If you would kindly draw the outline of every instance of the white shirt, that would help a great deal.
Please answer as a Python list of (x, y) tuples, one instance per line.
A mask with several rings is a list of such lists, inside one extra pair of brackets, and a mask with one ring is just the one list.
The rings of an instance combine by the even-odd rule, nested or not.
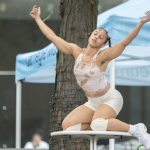
[(40, 141), (39, 144), (39, 146), (38, 147), (34, 147), (33, 143), (30, 141), (26, 143), (24, 147), (25, 148), (34, 148), (38, 149), (43, 148), (49, 149), (49, 144), (48, 143), (44, 141)]

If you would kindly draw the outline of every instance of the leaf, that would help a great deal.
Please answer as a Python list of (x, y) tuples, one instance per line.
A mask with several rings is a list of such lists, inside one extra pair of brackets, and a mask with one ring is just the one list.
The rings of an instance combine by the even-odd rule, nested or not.
[(46, 17), (43, 21), (44, 23), (47, 19), (47, 22), (51, 17), (51, 16), (56, 9), (55, 9), (52, 11), (51, 12), (48, 17)]

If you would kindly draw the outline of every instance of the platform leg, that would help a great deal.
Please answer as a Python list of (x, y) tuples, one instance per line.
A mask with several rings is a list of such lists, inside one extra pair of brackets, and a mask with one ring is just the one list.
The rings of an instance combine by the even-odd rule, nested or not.
[(113, 139), (109, 139), (109, 150), (114, 150), (114, 146), (115, 140)]
[(94, 150), (97, 150), (97, 134), (94, 138)]
[(93, 141), (93, 137), (89, 136), (90, 142), (90, 150), (93, 150), (93, 144), (94, 146)]

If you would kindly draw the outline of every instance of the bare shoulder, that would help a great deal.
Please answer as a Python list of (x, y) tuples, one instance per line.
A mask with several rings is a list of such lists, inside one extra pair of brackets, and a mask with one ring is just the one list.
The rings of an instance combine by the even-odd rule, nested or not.
[(99, 57), (101, 57), (106, 60), (107, 60), (109, 54), (111, 50), (111, 47), (107, 47), (109, 48), (105, 48), (105, 49), (101, 51), (101, 53)]
[(106, 56), (107, 56), (107, 55), (111, 49), (111, 47), (109, 47), (103, 50), (103, 51)]
[(98, 59), (102, 59), (106, 57), (109, 50), (109, 48), (108, 48), (101, 50), (98, 55)]
[(97, 59), (99, 64), (100, 64), (100, 66), (106, 63), (107, 61), (108, 63), (108, 59), (106, 58), (108, 58), (108, 54), (110, 50), (110, 48), (107, 48), (103, 50), (98, 54), (97, 58), (99, 59)]
[(72, 54), (75, 60), (76, 60), (76, 59), (80, 54), (83, 50), (82, 48), (77, 45), (73, 43), (71, 43), (72, 50)]

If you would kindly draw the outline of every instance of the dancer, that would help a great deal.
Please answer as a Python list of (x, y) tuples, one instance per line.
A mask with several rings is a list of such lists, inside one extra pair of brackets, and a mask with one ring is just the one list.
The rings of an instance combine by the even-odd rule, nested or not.
[[(33, 6), (33, 8), (30, 14), (32, 18), (34, 18), (39, 27), (45, 36), (62, 52), (69, 55), (73, 56), (75, 60), (74, 73), (76, 77), (77, 81), (79, 85), (84, 91), (88, 98), (88, 102), (74, 109), (71, 113), (67, 115), (62, 124), (63, 130), (70, 131), (90, 130), (99, 131), (113, 131), (128, 132), (134, 136), (143, 144), (146, 149), (150, 148), (150, 136), (147, 132), (147, 129), (144, 124), (140, 123), (135, 125), (130, 125), (123, 122), (119, 120), (115, 119), (119, 113), (123, 105), (123, 99), (121, 94), (117, 90), (110, 87), (105, 78), (105, 71), (109, 62), (113, 59), (121, 55), (126, 46), (130, 44), (137, 35), (141, 28), (146, 22), (150, 21), (150, 11), (146, 12), (146, 17), (141, 19), (141, 20), (138, 24), (123, 41), (120, 42), (111, 47), (111, 41), (107, 31), (102, 28), (97, 29), (92, 32), (89, 36), (87, 48), (83, 49), (74, 44), (65, 41), (59, 37), (55, 35), (55, 33), (41, 20), (40, 16), (41, 10), (37, 6)], [(100, 49), (105, 46), (108, 40), (109, 42), (109, 48), (107, 48), (102, 51)]]

